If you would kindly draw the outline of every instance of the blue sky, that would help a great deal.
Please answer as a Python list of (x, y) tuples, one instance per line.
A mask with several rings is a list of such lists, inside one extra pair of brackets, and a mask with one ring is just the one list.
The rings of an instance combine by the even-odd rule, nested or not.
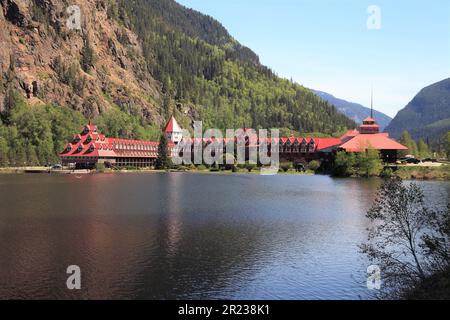
[[(259, 55), (262, 63), (270, 67), (280, 76), (293, 79), (304, 86), (328, 92), (340, 98), (360, 103), (366, 106), (370, 105), (370, 91), (373, 84), (375, 100), (375, 108), (389, 115), (393, 116), (413, 98), (421, 88), (446, 78), (450, 77), (450, 0), (289, 0), (176, 0), (181, 4), (212, 16), (221, 22), (235, 39), (249, 47)], [(370, 30), (367, 26), (368, 15), (367, 10), (370, 5), (377, 5), (381, 11), (381, 30)]]

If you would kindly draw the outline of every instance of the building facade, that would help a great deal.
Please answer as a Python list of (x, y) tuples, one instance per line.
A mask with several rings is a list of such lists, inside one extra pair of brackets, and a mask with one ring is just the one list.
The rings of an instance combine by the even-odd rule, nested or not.
[[(373, 118), (366, 118), (358, 130), (348, 131), (344, 136), (337, 138), (293, 137), (270, 138), (266, 141), (259, 139), (255, 132), (250, 129), (244, 129), (246, 154), (246, 160), (251, 150), (257, 151), (263, 142), (267, 146), (268, 156), (272, 147), (279, 152), (279, 162), (308, 162), (315, 160), (330, 162), (337, 151), (354, 152), (364, 152), (371, 148), (379, 151), (385, 162), (396, 162), (398, 150), (407, 150), (406, 147), (389, 138), (388, 133), (379, 133), (379, 127)], [(98, 131), (95, 125), (89, 122), (79, 134), (75, 135), (71, 141), (67, 143), (64, 150), (60, 155), (63, 166), (71, 165), (77, 168), (94, 168), (98, 163), (103, 164), (107, 167), (152, 167), (157, 159), (159, 142), (153, 141), (131, 140), (106, 137)], [(165, 127), (164, 132), (168, 141), (168, 152), (170, 156), (179, 151), (176, 147), (183, 140), (182, 129), (172, 115)], [(219, 139), (214, 138), (191, 139), (192, 156), (195, 147), (202, 149), (213, 143), (218, 143), (223, 146), (223, 153), (226, 154), (226, 143), (231, 142), (227, 138)], [(238, 138), (234, 138), (236, 145)]]

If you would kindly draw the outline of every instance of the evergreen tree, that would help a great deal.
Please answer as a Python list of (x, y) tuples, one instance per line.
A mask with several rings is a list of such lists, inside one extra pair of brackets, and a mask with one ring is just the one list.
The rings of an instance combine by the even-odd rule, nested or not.
[(444, 149), (448, 160), (449, 158), (450, 160), (450, 130), (444, 137)]
[(423, 159), (431, 157), (431, 152), (429, 147), (426, 142), (422, 139), (420, 139), (418, 143), (418, 154), (421, 159)]
[(9, 163), (9, 159), (8, 155), (9, 153), (9, 149), (7, 141), (5, 138), (0, 136), (0, 166), (3, 167), (7, 166)]
[(35, 147), (30, 143), (28, 143), (26, 147), (26, 151), (27, 163), (29, 166), (34, 166), (39, 165), (39, 161), (36, 152)]
[(167, 138), (165, 134), (162, 134), (159, 142), (158, 151), (158, 158), (157, 156), (155, 167), (160, 170), (169, 168), (170, 164), (170, 160), (168, 154), (168, 142)]
[(88, 36), (86, 35), (84, 38), (84, 43), (81, 54), (81, 59), (80, 63), (82, 68), (85, 72), (89, 73), (89, 72), (94, 64), (94, 52), (91, 46), (90, 45), (90, 41)]
[(357, 157), (358, 175), (368, 177), (373, 176), (378, 176), (381, 172), (383, 168), (382, 160), (381, 160), (379, 152), (377, 150), (369, 148), (366, 152), (359, 153)]
[(408, 131), (405, 130), (402, 134), (400, 138), (400, 143), (407, 147), (408, 149), (409, 150), (401, 151), (400, 150), (400, 155), (403, 156), (409, 154), (413, 155), (417, 157), (418, 155), (418, 150), (416, 142), (414, 141)]
[(336, 154), (336, 156), (334, 160), (333, 170), (333, 174), (337, 176), (350, 176), (354, 174), (355, 173), (355, 169), (354, 169), (356, 162), (356, 158), (354, 153), (346, 153), (345, 151), (341, 151)]

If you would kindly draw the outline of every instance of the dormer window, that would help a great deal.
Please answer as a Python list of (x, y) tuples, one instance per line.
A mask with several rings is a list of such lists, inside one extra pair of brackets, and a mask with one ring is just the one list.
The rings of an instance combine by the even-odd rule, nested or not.
[(313, 139), (312, 138), (309, 144), (308, 151), (310, 152), (314, 152), (315, 150), (315, 143)]
[(93, 152), (95, 148), (93, 144), (91, 144), (89, 148), (89, 152)]
[(70, 152), (72, 150), (72, 146), (69, 144), (66, 149), (67, 152)]
[(307, 144), (305, 139), (304, 138), (300, 146), (300, 152), (305, 153), (307, 148)]
[(89, 135), (86, 139), (86, 143), (90, 143), (92, 141), (92, 137)]
[(81, 152), (83, 150), (83, 146), (80, 144), (77, 149), (78, 152)]

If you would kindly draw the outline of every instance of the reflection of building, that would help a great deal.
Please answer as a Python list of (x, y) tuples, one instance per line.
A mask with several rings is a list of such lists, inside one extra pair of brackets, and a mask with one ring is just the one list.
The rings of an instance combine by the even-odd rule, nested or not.
[[(358, 130), (350, 131), (340, 138), (287, 137), (277, 138), (270, 138), (266, 140), (259, 139), (255, 131), (248, 129), (244, 129), (241, 139), (245, 139), (246, 160), (251, 149), (257, 151), (260, 145), (266, 144), (269, 155), (272, 147), (279, 152), (280, 161), (292, 161), (331, 160), (337, 150), (341, 150), (349, 152), (364, 152), (369, 148), (379, 150), (385, 161), (389, 162), (397, 160), (397, 150), (406, 150), (406, 147), (389, 138), (388, 133), (379, 133), (379, 126), (371, 116), (365, 120)], [(153, 165), (157, 157), (159, 142), (149, 141), (108, 138), (97, 132), (97, 127), (89, 122), (80, 134), (76, 135), (66, 146), (64, 150), (60, 155), (64, 166), (73, 163), (79, 168), (92, 168), (98, 163), (103, 163), (107, 166), (116, 166), (149, 167)], [(171, 154), (182, 140), (182, 129), (172, 115), (165, 127), (164, 132), (168, 140), (169, 154)], [(209, 145), (217, 143), (222, 144), (224, 148), (223, 152), (226, 153), (225, 145), (231, 140), (215, 138), (208, 139), (204, 138), (192, 139), (192, 150), (196, 146), (202, 149)], [(238, 145), (237, 138), (234, 138), (234, 144)]]

